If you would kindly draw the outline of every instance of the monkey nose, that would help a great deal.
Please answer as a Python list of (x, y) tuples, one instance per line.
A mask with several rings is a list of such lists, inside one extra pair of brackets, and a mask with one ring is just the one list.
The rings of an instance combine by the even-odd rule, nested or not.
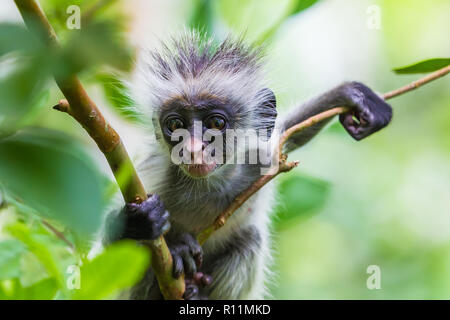
[(204, 147), (203, 142), (200, 140), (194, 137), (190, 139), (190, 143), (188, 142), (186, 146), (187, 151), (191, 153), (198, 153), (202, 151), (203, 151)]

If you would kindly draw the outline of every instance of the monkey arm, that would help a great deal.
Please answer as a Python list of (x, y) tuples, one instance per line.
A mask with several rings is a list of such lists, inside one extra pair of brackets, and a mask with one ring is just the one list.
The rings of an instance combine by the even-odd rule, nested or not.
[[(281, 129), (283, 131), (317, 114), (339, 106), (345, 106), (353, 108), (350, 112), (340, 115), (339, 120), (349, 134), (356, 140), (360, 140), (385, 127), (390, 121), (392, 117), (392, 109), (383, 99), (366, 86), (357, 82), (346, 82), (297, 108), (287, 115), (281, 123)], [(286, 144), (286, 153), (304, 145), (316, 135), (331, 119), (327, 119), (293, 135)]]
[(133, 203), (126, 203), (124, 207), (120, 210), (116, 210), (110, 213), (106, 220), (104, 243), (111, 243), (123, 239), (146, 240), (152, 240), (157, 238), (170, 229), (169, 214), (165, 209), (164, 205), (158, 195), (154, 194), (149, 196), (145, 201), (139, 204)]

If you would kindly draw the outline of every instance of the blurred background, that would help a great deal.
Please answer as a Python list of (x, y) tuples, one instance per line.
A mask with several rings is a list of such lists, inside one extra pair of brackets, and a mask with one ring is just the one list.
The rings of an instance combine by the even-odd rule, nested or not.
[[(131, 154), (139, 148), (142, 132), (126, 105), (122, 84), (118, 79), (133, 77), (132, 61), (142, 47), (150, 46), (185, 27), (196, 28), (212, 34), (219, 40), (231, 32), (245, 32), (248, 41), (267, 44), (268, 73), (280, 114), (348, 79), (360, 81), (382, 94), (424, 76), (419, 74), (397, 75), (391, 69), (429, 58), (450, 57), (450, 2), (446, 0), (318, 0), (169, 0), (85, 1), (48, 0), (39, 1), (63, 42), (63, 52), (53, 55), (40, 47), (20, 27), (22, 20), (13, 1), (2, 1), (0, 9), (0, 157), (0, 292), (0, 298), (110, 298), (137, 279), (130, 279), (103, 293), (85, 291), (77, 297), (62, 289), (73, 273), (67, 271), (69, 266), (84, 261), (81, 273), (93, 275), (86, 261), (87, 243), (101, 223), (101, 212), (115, 188), (108, 166), (94, 143), (72, 118), (51, 108), (62, 96), (50, 76), (50, 72), (78, 72), (90, 95), (123, 139)], [(273, 222), (274, 279), (269, 291), (274, 299), (450, 299), (450, 78), (446, 77), (390, 101), (394, 109), (393, 121), (389, 127), (361, 142), (352, 140), (336, 120), (307, 146), (289, 156), (301, 162), (298, 168), (278, 178), (279, 194)], [(111, 268), (110, 259), (136, 259), (137, 274), (146, 268), (145, 253), (127, 243), (136, 258), (122, 251), (95, 263)], [(80, 30), (69, 28), (67, 7), (79, 6), (82, 18)], [(381, 275), (381, 288), (369, 290), (367, 267), (377, 265)], [(41, 220), (48, 221), (66, 236), (64, 241)], [(120, 262), (115, 261), (114, 268), (120, 274)]]

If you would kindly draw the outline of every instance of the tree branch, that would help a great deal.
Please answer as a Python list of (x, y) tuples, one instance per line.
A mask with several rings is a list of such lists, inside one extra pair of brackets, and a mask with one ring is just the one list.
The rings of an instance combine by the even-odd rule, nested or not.
[[(200, 244), (204, 243), (214, 231), (222, 227), (235, 211), (243, 205), (243, 203), (280, 173), (289, 171), (298, 165), (298, 161), (291, 162), (287, 162), (287, 155), (282, 152), (285, 143), (292, 135), (312, 126), (317, 123), (329, 118), (349, 111), (350, 107), (336, 107), (311, 117), (300, 123), (295, 125), (288, 129), (281, 135), (275, 157), (278, 157), (279, 166), (272, 172), (267, 175), (264, 175), (255, 182), (232, 202), (227, 209), (220, 214), (211, 226), (202, 231), (197, 237)], [(383, 99), (387, 100), (405, 93), (418, 88), (423, 85), (444, 76), (450, 72), (450, 65), (449, 65), (430, 74), (420, 79), (400, 88), (389, 92), (383, 95)]]
[(431, 73), (423, 78), (422, 78), (407, 85), (396, 90), (391, 91), (383, 95), (384, 99), (387, 100), (389, 99), (405, 93), (418, 88), (432, 81), (444, 76), (450, 72), (450, 65), (447, 66), (442, 68), (436, 71)]
[[(126, 202), (141, 202), (147, 198), (145, 190), (140, 180), (124, 146), (117, 132), (108, 124), (95, 104), (87, 94), (78, 78), (74, 75), (63, 77), (54, 75), (58, 86), (68, 101), (63, 100), (54, 108), (68, 113), (79, 122), (97, 144), (105, 156), (117, 181), (120, 168), (127, 166), (131, 173), (127, 182), (119, 185), (122, 194)], [(152, 253), (152, 264), (162, 293), (166, 299), (181, 299), (184, 292), (184, 276), (177, 279), (172, 278), (172, 258), (163, 236), (153, 241), (146, 242)], [(60, 48), (56, 34), (36, 0), (14, 0), (28, 29), (34, 33), (50, 47)]]
[(67, 244), (71, 249), (75, 249), (73, 244), (69, 241), (63, 233), (57, 229), (55, 227), (45, 220), (41, 220), (42, 224), (47, 227), (50, 231), (54, 233), (56, 237), (57, 237)]

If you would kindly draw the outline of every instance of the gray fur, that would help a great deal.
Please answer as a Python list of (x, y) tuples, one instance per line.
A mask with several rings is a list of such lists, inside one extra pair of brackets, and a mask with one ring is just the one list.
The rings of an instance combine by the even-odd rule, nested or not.
[[(257, 112), (258, 106), (269, 98), (275, 100), (270, 90), (263, 90), (265, 86), (261, 50), (245, 45), (241, 39), (228, 38), (218, 45), (195, 32), (187, 32), (163, 45), (160, 51), (146, 54), (139, 64), (139, 71), (134, 91), (142, 116), (153, 120), (154, 126), (151, 139), (145, 144), (145, 158), (137, 168), (147, 190), (158, 194), (169, 212), (172, 227), (167, 238), (176, 233), (189, 232), (194, 235), (210, 225), (223, 210), (242, 192), (260, 177), (260, 165), (239, 165), (227, 163), (215, 171), (207, 178), (191, 178), (170, 161), (169, 147), (161, 137), (162, 132), (156, 120), (165, 102), (180, 96), (189, 101), (200, 94), (207, 93), (230, 101), (235, 112), (236, 128), (243, 129), (250, 128), (257, 129), (268, 125), (267, 114)], [(201, 271), (213, 275), (213, 283), (202, 293), (216, 299), (258, 299), (266, 296), (265, 285), (269, 277), (268, 267), (271, 261), (270, 246), (269, 218), (274, 196), (274, 188), (270, 182), (253, 196), (229, 219), (224, 227), (214, 232), (204, 245), (204, 262)], [(286, 119), (276, 123), (276, 130), (281, 131), (318, 113), (340, 105), (357, 105), (363, 93), (353, 88), (351, 84), (344, 84), (294, 110)], [(141, 283), (132, 290), (131, 297), (135, 299), (159, 298), (158, 288), (150, 270)], [(323, 121), (293, 137), (287, 147), (287, 152), (306, 143), (329, 121)]]

